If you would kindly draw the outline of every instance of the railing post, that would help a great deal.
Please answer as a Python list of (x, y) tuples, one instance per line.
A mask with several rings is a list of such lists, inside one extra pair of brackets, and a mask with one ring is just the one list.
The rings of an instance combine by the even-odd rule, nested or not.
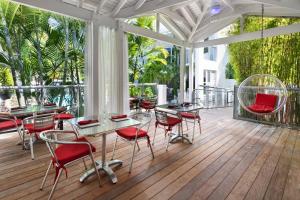
[(237, 86), (234, 86), (234, 95), (233, 110), (233, 117), (234, 119), (238, 119), (238, 114), (237, 111), (238, 113), (237, 109), (238, 105), (237, 92)]

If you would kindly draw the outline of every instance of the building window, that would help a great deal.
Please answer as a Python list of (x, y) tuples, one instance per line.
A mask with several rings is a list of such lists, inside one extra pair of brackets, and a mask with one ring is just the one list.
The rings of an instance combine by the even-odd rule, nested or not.
[(204, 50), (204, 58), (208, 60), (215, 61), (217, 60), (217, 47), (205, 47)]
[(216, 77), (217, 73), (216, 70), (204, 70), (204, 72), (203, 81), (204, 85), (215, 87), (216, 85)]

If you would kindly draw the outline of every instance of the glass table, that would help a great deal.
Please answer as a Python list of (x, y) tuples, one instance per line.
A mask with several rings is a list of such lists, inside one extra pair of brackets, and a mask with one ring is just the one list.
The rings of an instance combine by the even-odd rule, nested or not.
[[(163, 104), (165, 105), (160, 105), (156, 107), (158, 110), (175, 115), (179, 115), (179, 113), (184, 112), (194, 112), (198, 111), (204, 107), (201, 106), (196, 104), (192, 104), (184, 106), (181, 104), (175, 104), (177, 105), (171, 104)], [(179, 140), (184, 141), (184, 140), (191, 144), (193, 144), (192, 143), (189, 138), (180, 131), (180, 127), (178, 125), (178, 129), (177, 133), (170, 133), (173, 135), (170, 140), (170, 143), (173, 143)], [(170, 108), (170, 105), (172, 105), (172, 108)]]
[[(106, 135), (114, 132), (118, 129), (124, 128), (132, 126), (137, 126), (141, 123), (139, 121), (129, 118), (125, 120), (119, 121), (118, 122), (110, 120), (108, 117), (103, 119), (99, 119), (99, 117), (83, 117), (79, 118), (75, 118), (68, 121), (79, 135), (82, 136), (101, 136), (102, 138), (102, 160), (100, 161), (95, 161), (97, 165), (97, 169), (99, 170), (103, 170), (109, 177), (113, 184), (117, 183), (117, 178), (110, 166), (115, 165), (122, 165), (124, 161), (118, 160), (114, 160), (106, 161)], [(91, 124), (87, 127), (82, 128), (78, 125), (78, 121), (85, 120), (89, 120), (91, 119), (98, 119), (100, 123)], [(80, 182), (84, 182), (87, 178), (96, 173), (94, 168), (85, 172), (80, 178)]]
[(56, 106), (52, 106), (34, 105), (30, 105), (32, 106), (28, 106), (21, 109), (12, 110), (10, 113), (11, 115), (16, 117), (25, 116), (31, 115), (39, 113), (47, 113), (56, 112), (61, 110), (65, 108), (64, 107), (60, 107), (55, 105)]

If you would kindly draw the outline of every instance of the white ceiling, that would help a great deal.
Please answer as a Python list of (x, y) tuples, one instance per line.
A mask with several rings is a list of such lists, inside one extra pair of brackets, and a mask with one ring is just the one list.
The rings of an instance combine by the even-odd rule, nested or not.
[[(161, 18), (161, 22), (165, 24), (175, 36), (179, 39), (195, 43), (222, 29), (244, 15), (261, 15), (261, 5), (264, 4), (265, 10), (265, 16), (300, 17), (300, 0), (60, 0), (63, 2), (78, 7), (93, 11), (98, 14), (120, 19), (159, 13)], [(221, 11), (217, 14), (212, 14), (212, 10), (214, 6), (219, 6)]]

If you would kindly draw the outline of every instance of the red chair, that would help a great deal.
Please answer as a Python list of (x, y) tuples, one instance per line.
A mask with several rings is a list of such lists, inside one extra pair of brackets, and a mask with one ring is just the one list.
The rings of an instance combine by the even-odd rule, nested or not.
[(176, 126), (179, 126), (179, 131), (181, 130), (182, 132), (182, 120), (181, 116), (176, 116), (178, 115), (171, 116), (164, 112), (160, 110), (155, 109), (156, 122), (155, 123), (155, 130), (153, 138), (153, 146), (156, 134), (157, 129), (159, 126), (159, 125), (163, 126), (165, 133), (165, 137), (168, 133), (169, 136), (168, 141), (166, 148), (166, 150), (167, 152), (170, 141), (172, 128)]
[[(51, 199), (55, 190), (60, 177), (64, 169), (67, 176), (67, 171), (66, 166), (76, 161), (82, 160), (84, 164), (86, 171), (87, 169), (86, 164), (83, 158), (89, 157), (92, 161), (94, 167), (98, 177), (99, 185), (100, 187), (100, 177), (94, 158), (93, 153), (97, 149), (84, 137), (78, 137), (76, 133), (73, 131), (50, 130), (48, 131), (44, 131), (40, 133), (40, 138), (45, 141), (51, 155), (51, 160), (41, 185), (40, 190), (42, 190), (50, 170), (51, 166), (55, 167), (56, 172), (54, 180), (54, 184), (50, 193), (48, 199)], [(75, 139), (70, 141), (63, 140), (59, 140), (55, 139), (60, 134), (70, 134), (75, 134)]]
[(73, 108), (69, 110), (66, 110), (55, 115), (55, 120), (59, 121), (58, 122), (58, 128), (60, 128), (60, 130), (63, 130), (63, 122), (66, 120), (72, 119), (76, 117), (72, 114), (71, 113), (72, 111), (76, 109), (77, 108)]
[(182, 118), (183, 119), (185, 120), (187, 128), (188, 130), (188, 124), (186, 123), (190, 122), (193, 123), (193, 128), (192, 143), (194, 140), (194, 136), (196, 123), (197, 121), (199, 125), (200, 135), (202, 131), (201, 130), (201, 118), (199, 114), (199, 111), (195, 111), (197, 112), (181, 112), (180, 114)]
[(139, 106), (140, 106), (140, 108), (144, 109), (148, 112), (150, 112), (150, 110), (155, 108), (156, 106), (156, 99), (147, 99), (149, 100), (145, 99), (142, 99)]
[(39, 134), (43, 131), (55, 129), (56, 126), (54, 116), (53, 114), (40, 114), (42, 115), (37, 115), (32, 117), (28, 117), (23, 120), (23, 128), (24, 126), (23, 134), (23, 138), (25, 138), (25, 133), (30, 135), (30, 144), (31, 156), (33, 160), (34, 158), (34, 153), (33, 149), (34, 139), (40, 139)]
[[(10, 115), (9, 113), (2, 113), (4, 112), (0, 113), (0, 133), (4, 133), (8, 132), (17, 131), (19, 135), (20, 139), (23, 145), (23, 136), (21, 132), (22, 126), (22, 120)], [(23, 147), (24, 149), (24, 144)]]
[[(144, 139), (146, 139), (149, 147), (151, 151), (152, 157), (154, 160), (154, 155), (151, 144), (149, 135), (148, 134), (149, 129), (151, 120), (151, 115), (147, 113), (137, 113), (130, 117), (137, 120), (141, 122), (141, 124), (137, 127), (129, 127), (116, 130), (117, 135), (113, 149), (112, 157), (112, 161), (113, 160), (117, 143), (119, 137), (124, 140), (131, 143), (131, 145), (133, 141), (133, 149), (131, 161), (129, 168), (129, 173), (131, 173), (132, 166), (135, 153), (135, 149), (137, 145), (139, 150), (141, 149), (138, 145), (138, 141)], [(142, 129), (147, 127), (147, 130)]]
[(250, 110), (256, 113), (270, 113), (274, 111), (275, 109), (278, 97), (279, 96), (268, 94), (257, 93), (256, 96), (255, 103), (247, 107)]

